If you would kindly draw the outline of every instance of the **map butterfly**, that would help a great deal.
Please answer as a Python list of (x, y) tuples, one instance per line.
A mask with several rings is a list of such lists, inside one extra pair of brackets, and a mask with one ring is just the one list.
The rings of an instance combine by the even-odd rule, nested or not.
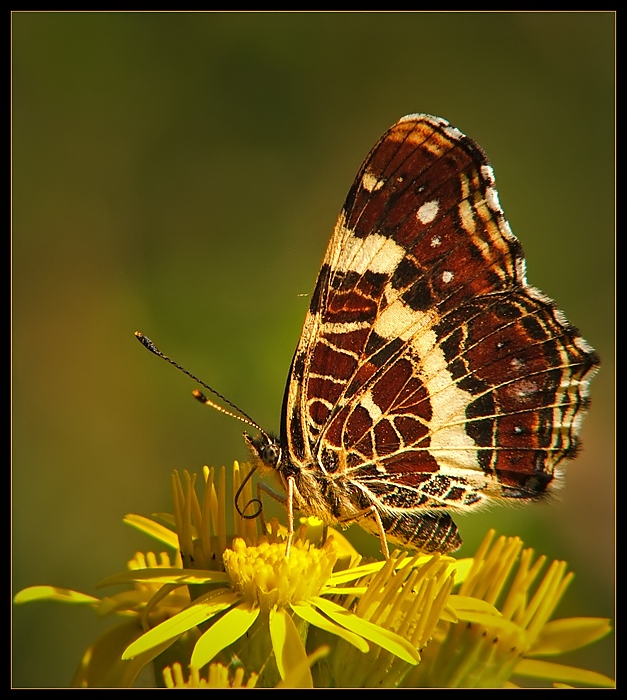
[[(244, 435), (259, 469), (277, 472), (287, 492), (288, 528), (293, 533), (293, 508), (318, 517), (327, 525), (355, 521), (380, 537), (386, 555), (388, 541), (429, 552), (450, 552), (462, 543), (451, 514), (503, 499), (534, 500), (545, 494), (561, 461), (576, 456), (581, 419), (588, 405), (589, 384), (600, 359), (549, 298), (526, 283), (524, 255), (501, 210), (492, 169), (481, 147), (443, 119), (419, 113), (403, 117), (384, 134), (365, 160), (349, 192), (325, 254), (286, 384), (279, 438), (267, 433), (240, 411), (261, 435)], [(147, 347), (161, 355), (146, 337), (136, 334)], [(198, 392), (194, 393), (208, 404), (218, 407)]]

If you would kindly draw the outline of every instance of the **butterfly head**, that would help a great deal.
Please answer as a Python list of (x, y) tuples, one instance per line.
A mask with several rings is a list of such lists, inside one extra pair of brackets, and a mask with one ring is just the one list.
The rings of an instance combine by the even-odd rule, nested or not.
[(270, 469), (277, 470), (281, 461), (282, 453), (282, 447), (277, 437), (263, 432), (258, 436), (252, 436), (247, 433), (243, 433), (244, 439), (252, 454), (256, 465), (262, 471)]

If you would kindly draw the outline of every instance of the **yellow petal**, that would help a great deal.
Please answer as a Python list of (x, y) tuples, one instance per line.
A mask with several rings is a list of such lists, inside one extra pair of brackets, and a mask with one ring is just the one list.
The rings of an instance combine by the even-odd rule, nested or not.
[(193, 584), (226, 583), (229, 579), (226, 573), (208, 570), (201, 570), (183, 569), (176, 567), (153, 567), (155, 568), (138, 569), (113, 575), (98, 584), (98, 587), (137, 582), (159, 584), (157, 585), (170, 584), (184, 585)]
[(37, 600), (54, 600), (60, 602), (79, 604), (96, 604), (100, 602), (99, 599), (70, 589), (46, 585), (27, 587), (20, 591), (15, 595), (14, 600), (15, 604), (20, 604)]
[[(124, 591), (115, 595), (103, 597), (99, 602), (96, 608), (97, 614), (101, 617), (108, 615), (121, 610), (127, 611), (132, 610), (136, 612), (143, 608), (153, 595), (149, 590), (146, 589), (141, 591), (137, 590)], [(190, 603), (188, 598), (180, 607), (181, 609)]]
[(178, 550), (179, 545), (177, 533), (153, 520), (140, 515), (130, 514), (124, 517), (123, 521), (135, 528), (151, 537), (176, 550)]
[(310, 600), (316, 607), (340, 625), (361, 636), (375, 643), (408, 663), (415, 665), (420, 662), (420, 655), (416, 648), (408, 641), (399, 635), (364, 619), (347, 610), (341, 606), (320, 597), (315, 597)]
[(303, 687), (297, 685), (297, 681), (301, 677), (303, 664), (306, 664), (309, 669), (318, 661), (328, 655), (330, 650), (328, 646), (322, 646), (305, 658), (304, 662), (299, 663), (295, 668), (288, 672), (287, 676), (278, 683), (275, 687), (278, 688), (288, 688)]
[(593, 686), (608, 687), (614, 687), (615, 683), (612, 679), (602, 674), (588, 670), (535, 659), (523, 659), (517, 665), (514, 670), (514, 674), (538, 678), (565, 683), (579, 683)]
[(592, 643), (607, 635), (612, 629), (608, 618), (578, 617), (549, 621), (543, 628), (538, 638), (528, 653), (530, 656), (541, 655), (560, 654)]
[(478, 613), (468, 610), (457, 610), (457, 615), (458, 621), (462, 621), (475, 623), (491, 630), (502, 630), (519, 635), (525, 634), (525, 630), (513, 622), (502, 617), (482, 613)]
[(260, 608), (251, 608), (250, 603), (246, 602), (232, 608), (219, 619), (203, 634), (195, 645), (190, 664), (192, 668), (199, 669), (213, 659), (223, 649), (244, 635), (257, 618), (259, 614)]
[(236, 603), (241, 598), (236, 594), (230, 591), (226, 591), (217, 594), (205, 601), (193, 605), (167, 620), (151, 629), (134, 642), (123, 652), (122, 659), (131, 658), (163, 642), (175, 639), (190, 629), (202, 623)]
[(284, 608), (270, 609), (269, 622), (269, 629), (275, 658), (280, 675), (284, 679), (297, 668), (301, 669), (300, 674), (292, 678), (293, 687), (306, 688), (313, 688), (313, 682), (306, 652), (302, 640), (291, 616)]
[(342, 587), (329, 587), (325, 586), (320, 592), (320, 595), (350, 595), (360, 597), (364, 595), (368, 589), (368, 586)]
[(365, 654), (369, 650), (369, 645), (362, 637), (338, 625), (322, 615), (314, 608), (308, 604), (298, 604), (292, 603), (291, 608), (301, 618), (311, 624), (344, 639), (356, 647)]
[(501, 614), (495, 606), (488, 602), (481, 599), (470, 596), (456, 595), (451, 595), (447, 601), (447, 605), (453, 608), (455, 612), (462, 611), (470, 611), (492, 615), (496, 617), (501, 617)]
[(353, 580), (378, 572), (386, 563), (383, 561), (378, 561), (367, 564), (358, 566), (333, 573), (326, 584), (332, 592), (334, 586), (346, 583)]
[(453, 595), (448, 599), (447, 606), (458, 621), (472, 622), (483, 626), (487, 628), (504, 630), (518, 634), (524, 634), (524, 630), (521, 627), (510, 620), (503, 617), (499, 611), (491, 604), (483, 600), (469, 596), (463, 596)]
[(455, 570), (455, 583), (458, 584), (465, 580), (472, 567), (474, 562), (474, 558), (465, 558), (463, 559), (451, 561), (449, 565), (450, 567), (449, 571)]

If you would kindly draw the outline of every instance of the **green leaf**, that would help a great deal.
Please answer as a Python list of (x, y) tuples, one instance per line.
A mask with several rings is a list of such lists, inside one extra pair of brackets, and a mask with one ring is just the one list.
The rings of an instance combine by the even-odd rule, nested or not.
[(216, 594), (204, 600), (200, 603), (196, 603), (148, 631), (129, 646), (122, 655), (122, 659), (129, 659), (167, 640), (173, 639), (181, 635), (190, 629), (206, 621), (217, 614), (237, 603), (240, 599), (239, 595), (230, 591), (224, 591)]
[(358, 616), (339, 605), (319, 597), (314, 597), (310, 601), (325, 614), (340, 625), (386, 649), (408, 663), (415, 665), (420, 662), (420, 655), (416, 648), (407, 640), (397, 634)]
[(294, 612), (305, 621), (336, 636), (340, 637), (356, 647), (365, 654), (369, 650), (369, 646), (363, 637), (353, 633), (322, 615), (314, 608), (308, 604), (297, 604), (291, 603), (291, 607)]
[(567, 683), (578, 683), (600, 687), (614, 687), (615, 683), (612, 679), (602, 674), (584, 669), (572, 667), (536, 659), (522, 659), (516, 666), (514, 670), (514, 674), (533, 677), (553, 681)]
[(244, 635), (258, 617), (260, 608), (252, 608), (250, 602), (244, 602), (231, 609), (219, 619), (203, 634), (195, 645), (190, 664), (194, 668), (199, 669), (213, 659), (218, 653)]
[(298, 688), (313, 688), (313, 682), (305, 648), (302, 640), (291, 616), (284, 608), (270, 609), (269, 622), (269, 627), (276, 663), (282, 679), (286, 678), (289, 674), (293, 674), (298, 667), (302, 670), (296, 677), (292, 677), (292, 681)]
[(547, 655), (564, 653), (593, 643), (605, 636), (611, 631), (611, 625), (609, 619), (605, 618), (585, 617), (578, 617), (553, 620), (546, 623), (528, 655)]
[(99, 599), (70, 589), (46, 585), (27, 587), (19, 592), (14, 596), (14, 603), (21, 604), (38, 600), (53, 600), (59, 602), (78, 604), (87, 604), (91, 605), (100, 603)]

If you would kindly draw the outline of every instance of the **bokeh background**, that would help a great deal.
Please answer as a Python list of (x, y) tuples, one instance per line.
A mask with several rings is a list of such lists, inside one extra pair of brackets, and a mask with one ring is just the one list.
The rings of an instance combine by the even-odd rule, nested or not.
[[(97, 581), (123, 568), (129, 556), (153, 544), (120, 522), (124, 514), (170, 511), (169, 476), (173, 468), (199, 471), (203, 464), (222, 465), (247, 456), (239, 424), (192, 401), (190, 380), (143, 350), (132, 334), (139, 328), (164, 350), (225, 394), (269, 430), (277, 429), (285, 379), (321, 259), (339, 209), (363, 158), (384, 130), (403, 114), (420, 111), (443, 116), (479, 142), (493, 163), (506, 216), (526, 249), (529, 281), (553, 297), (603, 357), (603, 368), (592, 385), (592, 407), (583, 428), (583, 452), (566, 470), (565, 485), (551, 502), (522, 508), (500, 507), (458, 519), (465, 543), (462, 555), (472, 552), (490, 526), (507, 535), (519, 535), (540, 553), (568, 561), (577, 576), (558, 614), (614, 616), (614, 15), (610, 13), (48, 13), (12, 14), (13, 306), (12, 582), (14, 590), (44, 582), (94, 593)], [(109, 624), (80, 608), (38, 603), (13, 609), (13, 686), (67, 686), (85, 647)], [(609, 638), (566, 660), (613, 675), (613, 640)], [(354, 526), (348, 534), (367, 549), (373, 541)]]

